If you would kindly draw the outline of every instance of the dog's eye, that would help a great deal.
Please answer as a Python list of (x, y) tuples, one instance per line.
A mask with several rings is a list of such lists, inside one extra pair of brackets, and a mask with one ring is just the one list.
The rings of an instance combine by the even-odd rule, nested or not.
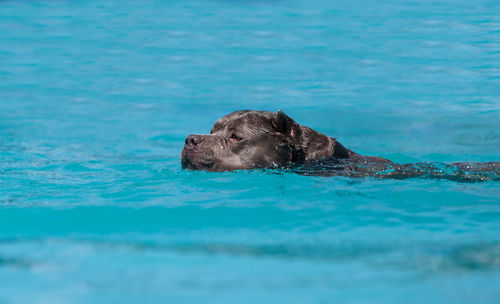
[(244, 139), (238, 136), (234, 133), (232, 133), (230, 137), (230, 139), (238, 141), (240, 141)]

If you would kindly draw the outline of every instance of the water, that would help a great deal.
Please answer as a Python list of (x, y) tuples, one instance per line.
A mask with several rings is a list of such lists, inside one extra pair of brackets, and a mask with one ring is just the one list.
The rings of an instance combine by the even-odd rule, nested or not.
[(416, 178), (407, 180), (309, 176), (268, 171), (225, 173), (189, 172), (180, 168), (179, 156), (186, 134), (208, 132), (216, 119), (237, 109), (283, 110), (298, 122), (331, 136), (358, 153), (381, 156), (399, 162), (500, 161), (500, 4), (496, 1), (230, 1), (0, 1), (0, 303), (427, 303), (499, 303), (500, 297), (500, 189), (498, 181), (472, 183)]

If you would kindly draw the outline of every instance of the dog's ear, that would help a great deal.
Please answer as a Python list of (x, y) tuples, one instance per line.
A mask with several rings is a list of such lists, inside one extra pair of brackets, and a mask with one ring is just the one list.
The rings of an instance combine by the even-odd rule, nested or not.
[(295, 135), (294, 126), (296, 124), (294, 120), (284, 113), (283, 111), (279, 110), (275, 116), (272, 121), (272, 123), (276, 131), (282, 134), (293, 137)]

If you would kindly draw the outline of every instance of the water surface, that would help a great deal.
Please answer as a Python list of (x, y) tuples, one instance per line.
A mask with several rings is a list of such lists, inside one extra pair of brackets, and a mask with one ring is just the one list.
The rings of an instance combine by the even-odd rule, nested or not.
[(400, 163), (423, 162), (500, 161), (500, 5), (493, 1), (283, 1), (88, 1), (0, 1), (0, 302), (11, 303), (257, 303), (498, 303), (500, 297), (500, 189), (498, 181), (471, 183), (420, 178), (400, 180), (390, 179), (309, 176), (269, 171), (222, 173), (193, 172), (180, 169), (179, 154), (187, 134), (208, 133), (215, 119), (239, 109), (282, 110), (302, 124), (337, 138), (343, 145), (359, 153), (384, 157)]

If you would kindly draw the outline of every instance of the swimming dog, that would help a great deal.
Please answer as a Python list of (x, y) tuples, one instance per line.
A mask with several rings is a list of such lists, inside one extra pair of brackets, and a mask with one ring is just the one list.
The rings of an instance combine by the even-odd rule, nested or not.
[(194, 170), (219, 171), (229, 171), (246, 169), (269, 168), (280, 168), (305, 164), (315, 160), (338, 159), (345, 159), (375, 163), (391, 163), (391, 161), (380, 157), (360, 155), (346, 148), (334, 138), (320, 133), (308, 127), (300, 125), (282, 111), (275, 112), (248, 110), (234, 112), (218, 120), (207, 135), (189, 135), (185, 140), (185, 144), (181, 154), (181, 163), (183, 168)]

